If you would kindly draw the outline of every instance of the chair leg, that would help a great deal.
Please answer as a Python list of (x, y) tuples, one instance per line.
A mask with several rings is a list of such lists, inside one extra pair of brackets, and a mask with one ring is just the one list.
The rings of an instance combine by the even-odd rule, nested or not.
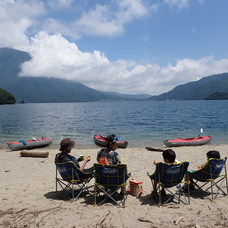
[(94, 205), (97, 205), (97, 186), (95, 184), (94, 191)]
[(75, 197), (74, 194), (74, 186), (72, 182), (71, 186), (72, 192), (72, 201), (76, 200), (73, 198)]
[(159, 192), (159, 202), (158, 206), (160, 207), (162, 205), (161, 192), (161, 186), (159, 184), (158, 188)]
[(212, 198), (211, 199), (213, 202), (214, 198), (213, 185), (212, 181), (210, 181), (211, 183), (210, 182), (211, 186), (211, 192)]
[(55, 182), (56, 184), (56, 194), (57, 192), (57, 187), (58, 183), (57, 182), (57, 177)]
[(226, 195), (228, 195), (228, 184), (227, 175), (225, 174), (226, 187), (226, 192), (227, 190)]

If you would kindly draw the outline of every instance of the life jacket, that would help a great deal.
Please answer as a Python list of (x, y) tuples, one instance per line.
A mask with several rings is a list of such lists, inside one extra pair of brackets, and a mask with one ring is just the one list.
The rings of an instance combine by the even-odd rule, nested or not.
[(109, 165), (108, 157), (108, 153), (111, 152), (105, 148), (101, 149), (99, 156), (98, 163), (100, 164)]

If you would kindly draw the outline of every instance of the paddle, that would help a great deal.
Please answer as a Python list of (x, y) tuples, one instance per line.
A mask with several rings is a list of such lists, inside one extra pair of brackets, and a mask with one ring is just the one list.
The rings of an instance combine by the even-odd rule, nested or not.
[(198, 136), (199, 138), (200, 136), (203, 132), (203, 128), (200, 129), (200, 134)]

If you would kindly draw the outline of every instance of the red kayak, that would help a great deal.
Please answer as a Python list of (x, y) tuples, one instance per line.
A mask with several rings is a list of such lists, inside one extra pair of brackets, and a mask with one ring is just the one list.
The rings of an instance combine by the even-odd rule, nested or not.
[[(108, 142), (106, 141), (104, 136), (98, 135), (94, 135), (93, 139), (95, 144), (99, 146), (103, 147), (107, 146)], [(126, 141), (118, 141), (116, 142), (119, 148), (126, 148), (128, 144), (128, 142)]]
[(210, 136), (197, 136), (199, 137), (191, 138), (181, 138), (168, 140), (164, 140), (164, 142), (165, 146), (169, 147), (186, 146), (198, 146), (206, 144), (210, 142), (212, 137)]

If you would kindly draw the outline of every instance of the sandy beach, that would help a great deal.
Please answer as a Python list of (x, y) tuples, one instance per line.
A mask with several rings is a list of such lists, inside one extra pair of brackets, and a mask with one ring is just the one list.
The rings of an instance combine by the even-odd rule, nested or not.
[[(216, 201), (210, 202), (207, 198), (191, 197), (191, 205), (175, 204), (170, 204), (164, 207), (157, 207), (150, 194), (152, 189), (151, 182), (145, 172), (152, 173), (155, 168), (153, 161), (162, 161), (162, 156), (161, 152), (157, 152), (149, 151), (144, 148), (137, 148), (117, 149), (124, 163), (128, 164), (128, 170), (133, 174), (132, 178), (143, 181), (144, 192), (140, 199), (128, 194), (125, 208), (119, 208), (111, 203), (107, 203), (100, 206), (95, 207), (93, 196), (84, 195), (74, 202), (69, 201), (67, 197), (59, 192), (56, 196), (55, 191), (55, 168), (54, 159), (58, 149), (43, 148), (36, 151), (49, 151), (49, 158), (43, 158), (20, 157), (20, 151), (11, 152), (7, 149), (0, 149), (0, 171), (1, 175), (0, 182), (0, 227), (155, 227), (228, 227), (228, 196), (219, 196)], [(210, 144), (198, 147), (188, 147), (174, 148), (178, 161), (190, 161), (189, 169), (195, 169), (206, 161), (206, 152), (213, 149), (220, 151), (222, 157), (228, 156), (228, 145), (216, 145)], [(77, 157), (81, 154), (89, 154), (93, 157), (87, 167), (92, 166), (95, 161), (97, 152), (99, 148), (83, 149), (74, 148), (71, 154)], [(89, 183), (93, 184), (93, 180)]]

